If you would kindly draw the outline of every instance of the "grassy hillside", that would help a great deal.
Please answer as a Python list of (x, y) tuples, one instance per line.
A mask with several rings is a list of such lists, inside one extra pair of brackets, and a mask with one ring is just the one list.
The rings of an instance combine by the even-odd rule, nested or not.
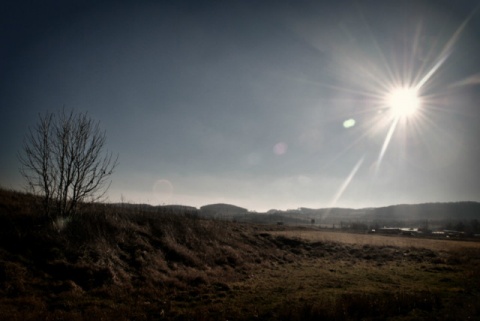
[(291, 230), (287, 227), (253, 225), (211, 220), (198, 217), (195, 210), (174, 208), (160, 208), (144, 210), (140, 207), (126, 206), (91, 205), (78, 217), (52, 223), (39, 215), (35, 198), (21, 193), (0, 190), (0, 310), (2, 320), (249, 320), (338, 320), (377, 319), (416, 320), (420, 319), (447, 320), (480, 318), (480, 275), (476, 267), (480, 262), (480, 250), (476, 247), (458, 247), (445, 251), (424, 247), (419, 243), (416, 247), (344, 242), (340, 240), (323, 240), (302, 238), (302, 233), (322, 233), (314, 230)]

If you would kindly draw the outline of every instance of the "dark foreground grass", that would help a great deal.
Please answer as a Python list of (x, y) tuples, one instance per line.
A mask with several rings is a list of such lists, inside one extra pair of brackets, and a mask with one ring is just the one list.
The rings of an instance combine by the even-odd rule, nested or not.
[(0, 320), (298, 320), (480, 320), (480, 274), (478, 270), (480, 251), (475, 248), (457, 248), (453, 251), (432, 250), (421, 246), (411, 247), (371, 244), (354, 244), (312, 239), (308, 240), (266, 231), (264, 226), (246, 225), (201, 219), (195, 211), (164, 208), (93, 206), (74, 219), (49, 222), (37, 214), (34, 198), (17, 192), (0, 191)]

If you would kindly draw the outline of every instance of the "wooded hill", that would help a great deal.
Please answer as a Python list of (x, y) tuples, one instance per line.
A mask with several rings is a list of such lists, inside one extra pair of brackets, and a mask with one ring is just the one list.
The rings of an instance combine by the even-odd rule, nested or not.
[(480, 203), (476, 202), (447, 202), (443, 203), (405, 204), (384, 207), (356, 209), (346, 208), (326, 208), (314, 209), (302, 207), (294, 210), (272, 210), (262, 213), (250, 212), (243, 208), (232, 205), (224, 204), (218, 204), (201, 207), (198, 213), (202, 215), (221, 219), (260, 223), (275, 223), (282, 222), (286, 224), (310, 224), (314, 222), (316, 224), (339, 224), (343, 222), (384, 223), (398, 223), (428, 221), (432, 223), (480, 220)]

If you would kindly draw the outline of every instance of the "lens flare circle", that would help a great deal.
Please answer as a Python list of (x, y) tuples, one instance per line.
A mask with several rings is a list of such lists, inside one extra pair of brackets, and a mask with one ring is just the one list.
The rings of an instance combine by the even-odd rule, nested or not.
[(278, 142), (280, 143), (275, 144), (273, 148), (273, 152), (278, 156), (284, 155), (287, 151), (288, 150), (288, 146), (287, 144), (283, 142)]
[(387, 96), (387, 104), (394, 116), (400, 118), (407, 117), (411, 117), (417, 111), (421, 104), (421, 100), (417, 90), (413, 88), (394, 88)]
[(152, 188), (153, 195), (156, 202), (160, 204), (169, 202), (171, 200), (174, 193), (174, 187), (172, 183), (167, 179), (158, 179), (154, 184)]

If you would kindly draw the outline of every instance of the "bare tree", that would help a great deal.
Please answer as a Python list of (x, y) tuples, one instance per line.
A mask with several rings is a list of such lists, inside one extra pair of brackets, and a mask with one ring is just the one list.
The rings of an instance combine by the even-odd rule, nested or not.
[(104, 196), (110, 185), (107, 181), (118, 163), (118, 156), (114, 157), (111, 153), (103, 153), (106, 137), (105, 132), (100, 130), (99, 123), (94, 121), (85, 113), (67, 113), (63, 110), (56, 114), (49, 112), (39, 116), (39, 121), (35, 127), (30, 128), (25, 140), (22, 152), (18, 156), (22, 166), (20, 171), (26, 180), (31, 191), (42, 196), (45, 215), (52, 217), (59, 216), (64, 217), (76, 214), (79, 204), (87, 199), (97, 201)]

